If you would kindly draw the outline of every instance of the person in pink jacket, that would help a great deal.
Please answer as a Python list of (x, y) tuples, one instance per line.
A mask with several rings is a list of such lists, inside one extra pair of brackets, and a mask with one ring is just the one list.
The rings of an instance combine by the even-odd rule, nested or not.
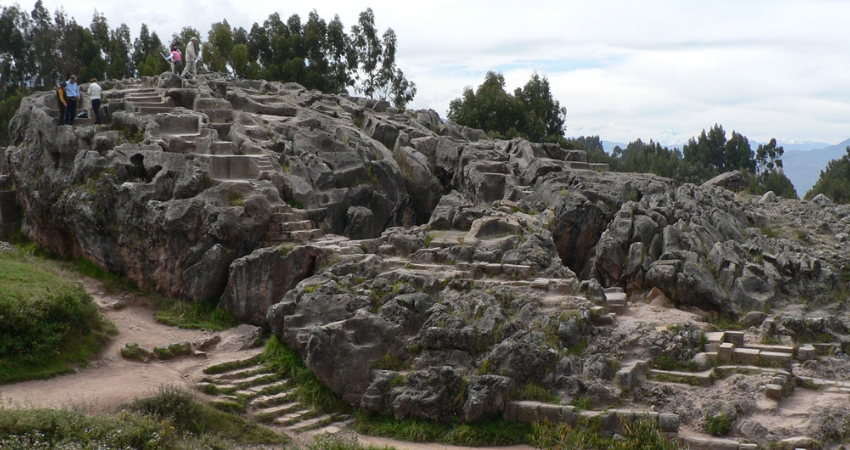
[(179, 49), (179, 45), (175, 43), (171, 48), (171, 59), (173, 66), (173, 70), (172, 72), (176, 75), (180, 75), (183, 68), (182, 59), (182, 55)]

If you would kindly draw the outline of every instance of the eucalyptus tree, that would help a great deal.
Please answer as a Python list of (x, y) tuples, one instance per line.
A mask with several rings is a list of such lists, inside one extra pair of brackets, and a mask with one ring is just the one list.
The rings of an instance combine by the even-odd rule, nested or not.
[(208, 34), (207, 44), (202, 48), (202, 58), (208, 66), (209, 70), (215, 72), (230, 73), (228, 67), (234, 43), (233, 34), (233, 30), (225, 18), (222, 22), (212, 24), (211, 28)]
[(415, 97), (416, 91), (415, 83), (407, 80), (404, 76), (404, 72), (396, 67), (397, 36), (390, 27), (379, 38), (379, 32), (375, 25), (374, 13), (370, 7), (359, 15), (358, 23), (351, 27), (351, 50), (356, 57), (356, 66), (348, 68), (353, 74), (354, 90), (365, 95), (370, 98), (378, 98), (393, 101), (397, 107), (402, 108)]

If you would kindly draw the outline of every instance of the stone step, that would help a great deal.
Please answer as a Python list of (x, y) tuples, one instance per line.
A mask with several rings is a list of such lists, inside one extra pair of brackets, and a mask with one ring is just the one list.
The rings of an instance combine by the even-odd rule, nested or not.
[(724, 342), (725, 336), (725, 332), (722, 331), (718, 332), (711, 332), (705, 333), (706, 337), (708, 343), (712, 343), (719, 344)]
[(306, 409), (302, 409), (288, 413), (285, 415), (274, 420), (274, 423), (281, 425), (288, 426), (301, 420), (301, 418), (310, 413), (310, 411)]
[(124, 97), (125, 101), (136, 103), (157, 103), (164, 104), (164, 100), (162, 96), (156, 95), (149, 95), (153, 93), (133, 93), (129, 94)]
[(304, 220), (300, 221), (290, 221), (279, 224), (282, 229), (279, 231), (290, 232), (295, 231), (315, 229), (315, 224), (310, 220)]
[(285, 403), (287, 403), (292, 391), (290, 389), (276, 394), (261, 395), (252, 398), (249, 404), (253, 407), (260, 409), (267, 408)]
[(335, 416), (332, 414), (325, 414), (313, 418), (298, 422), (289, 427), (289, 430), (293, 432), (300, 433), (314, 428), (318, 428), (322, 426), (327, 425), (334, 422)]
[(308, 242), (320, 238), (324, 236), (323, 230), (319, 229), (311, 229), (309, 230), (300, 230), (291, 232), (291, 236), (294, 241), (303, 242)]
[(219, 390), (225, 390), (236, 389), (237, 387), (236, 385), (228, 383), (219, 383), (206, 381), (202, 381), (195, 384), (198, 390), (205, 391), (205, 387), (212, 386)]
[(647, 378), (661, 382), (674, 382), (706, 387), (711, 386), (713, 383), (712, 373), (713, 375), (713, 369), (701, 372), (665, 371), (667, 370), (651, 369), (647, 373)]
[(257, 393), (261, 395), (271, 395), (288, 389), (293, 380), (287, 378), (283, 378), (275, 381), (271, 382), (261, 385), (257, 385), (256, 388)]
[(261, 374), (266, 374), (271, 373), (274, 371), (260, 363), (256, 363), (245, 367), (240, 367), (227, 371), (208, 376), (207, 378), (211, 378), (221, 380), (237, 380), (246, 378)]
[(780, 345), (764, 344), (745, 344), (743, 348), (749, 348), (758, 349), (762, 351), (775, 352), (793, 354), (794, 350), (793, 346)]
[(174, 111), (174, 107), (164, 106), (136, 106), (131, 109), (131, 112), (140, 115), (152, 115), (166, 113), (170, 113)]
[(269, 407), (259, 408), (255, 409), (253, 413), (254, 416), (260, 415), (278, 418), (304, 408), (297, 402), (287, 402), (277, 405), (273, 405)]
[(740, 443), (736, 440), (732, 439), (715, 438), (711, 437), (687, 436), (679, 436), (678, 439), (681, 444), (685, 444), (692, 450), (756, 450), (760, 448), (758, 444), (744, 443)]

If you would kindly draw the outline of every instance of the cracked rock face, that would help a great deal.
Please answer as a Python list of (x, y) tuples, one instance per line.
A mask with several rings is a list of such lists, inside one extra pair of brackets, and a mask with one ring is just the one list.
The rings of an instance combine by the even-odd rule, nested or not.
[[(104, 83), (104, 111), (112, 127), (56, 126), (51, 92), (26, 97), (10, 126), (12, 143), (0, 168), (23, 209), (24, 233), (40, 246), (66, 257), (83, 257), (150, 290), (189, 301), (214, 301), (244, 322), (268, 328), (299, 355), (320, 380), (347, 402), (369, 412), (442, 421), (476, 421), (498, 414), (511, 398), (549, 393), (567, 401), (584, 398), (602, 409), (618, 402), (617, 364), (628, 357), (655, 358), (661, 354), (683, 362), (697, 355), (699, 329), (668, 336), (645, 323), (617, 322), (607, 288), (632, 296), (650, 291), (672, 304), (732, 318), (764, 310), (756, 323), (767, 336), (799, 340), (828, 335), (842, 340), (848, 329), (842, 319), (792, 308), (770, 317), (768, 311), (804, 300), (823, 305), (846, 286), (850, 208), (821, 199), (808, 203), (734, 194), (718, 182), (681, 186), (652, 175), (610, 173), (605, 166), (588, 163), (584, 152), (520, 140), (491, 140), (481, 131), (443, 122), (435, 111), (400, 111), (373, 100), (318, 93), (293, 84), (215, 79), (183, 80), (167, 77)], [(657, 397), (660, 389), (642, 389), (630, 381), (636, 396)]]

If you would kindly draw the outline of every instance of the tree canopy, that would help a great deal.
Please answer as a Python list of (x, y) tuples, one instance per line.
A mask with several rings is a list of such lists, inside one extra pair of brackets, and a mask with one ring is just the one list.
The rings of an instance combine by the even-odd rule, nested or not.
[(461, 125), (484, 130), (492, 137), (508, 139), (522, 137), (534, 142), (549, 142), (567, 144), (564, 137), (566, 126), (566, 109), (554, 98), (547, 78), (534, 73), (523, 88), (517, 88), (512, 95), (505, 90), (505, 80), (502, 74), (490, 71), (486, 75), (484, 81), (474, 92), (471, 87), (464, 88), (462, 96), (450, 102), (448, 118)]
[(805, 194), (804, 199), (810, 200), (820, 194), (824, 195), (834, 202), (842, 204), (850, 203), (850, 146), (845, 148), (846, 154), (840, 158), (830, 161), (825, 169), (821, 171), (819, 178), (812, 188)]
[[(237, 77), (299, 83), (307, 88), (329, 93), (346, 93), (349, 89), (373, 99), (387, 100), (400, 108), (406, 107), (416, 94), (416, 86), (397, 65), (398, 37), (390, 27), (382, 32), (376, 27), (374, 11), (368, 9), (360, 14), (358, 21), (348, 32), (338, 16), (327, 22), (313, 9), (305, 22), (295, 13), (284, 22), (277, 13), (271, 14), (262, 24), (254, 23), (250, 29), (232, 27), (226, 19), (212, 24), (206, 34), (189, 26), (172, 33), (170, 41), (165, 42), (143, 22), (135, 39), (126, 23), (112, 29), (106, 16), (95, 11), (89, 26), (83, 27), (60, 10), (51, 15), (41, 0), (37, 0), (30, 12), (17, 5), (0, 6), (0, 102), (15, 101), (4, 104), (4, 108), (17, 109), (22, 95), (34, 90), (54, 89), (59, 83), (75, 73), (82, 83), (92, 78), (109, 79), (160, 75), (170, 68), (163, 56), (172, 43), (180, 43), (183, 50), (193, 36), (199, 39), (197, 70), (214, 71)], [(0, 121), (0, 146), (9, 142), (4, 139), (8, 118)]]
[(129, 27), (124, 23), (112, 29), (104, 15), (95, 11), (89, 26), (83, 27), (60, 10), (51, 16), (41, 0), (37, 0), (32, 11), (27, 12), (17, 5), (0, 7), (0, 99), (19, 89), (52, 89), (62, 80), (75, 73), (83, 82), (93, 77), (102, 79), (158, 75), (168, 70), (168, 64), (161, 55), (176, 41), (183, 49), (192, 37), (200, 38), (199, 69), (220, 72), (232, 76), (298, 83), (308, 88), (330, 93), (342, 93), (350, 89), (371, 98), (388, 100), (403, 109), (416, 95), (416, 86), (397, 65), (398, 37), (390, 27), (382, 32), (375, 26), (375, 14), (370, 8), (364, 11), (348, 33), (337, 15), (328, 23), (313, 10), (304, 23), (296, 13), (283, 22), (276, 12), (261, 24), (254, 23), (250, 30), (232, 27), (226, 19), (212, 24), (206, 33), (187, 27), (172, 34), (170, 42), (164, 42), (143, 23), (138, 37), (132, 39)]
[(592, 162), (607, 163), (611, 170), (620, 172), (651, 173), (672, 179), (678, 183), (691, 183), (700, 184), (721, 173), (738, 170), (743, 173), (748, 182), (747, 192), (760, 195), (768, 191), (785, 198), (797, 198), (796, 190), (783, 171), (782, 158), (784, 151), (773, 138), (766, 144), (760, 144), (754, 153), (747, 137), (734, 131), (728, 141), (723, 126), (716, 124), (707, 131), (703, 130), (699, 136), (691, 138), (681, 151), (676, 148), (671, 149), (651, 140), (647, 143), (639, 139), (628, 144), (625, 149), (616, 146), (608, 156), (602, 149), (598, 136), (578, 138), (574, 140), (588, 150), (588, 159)]

